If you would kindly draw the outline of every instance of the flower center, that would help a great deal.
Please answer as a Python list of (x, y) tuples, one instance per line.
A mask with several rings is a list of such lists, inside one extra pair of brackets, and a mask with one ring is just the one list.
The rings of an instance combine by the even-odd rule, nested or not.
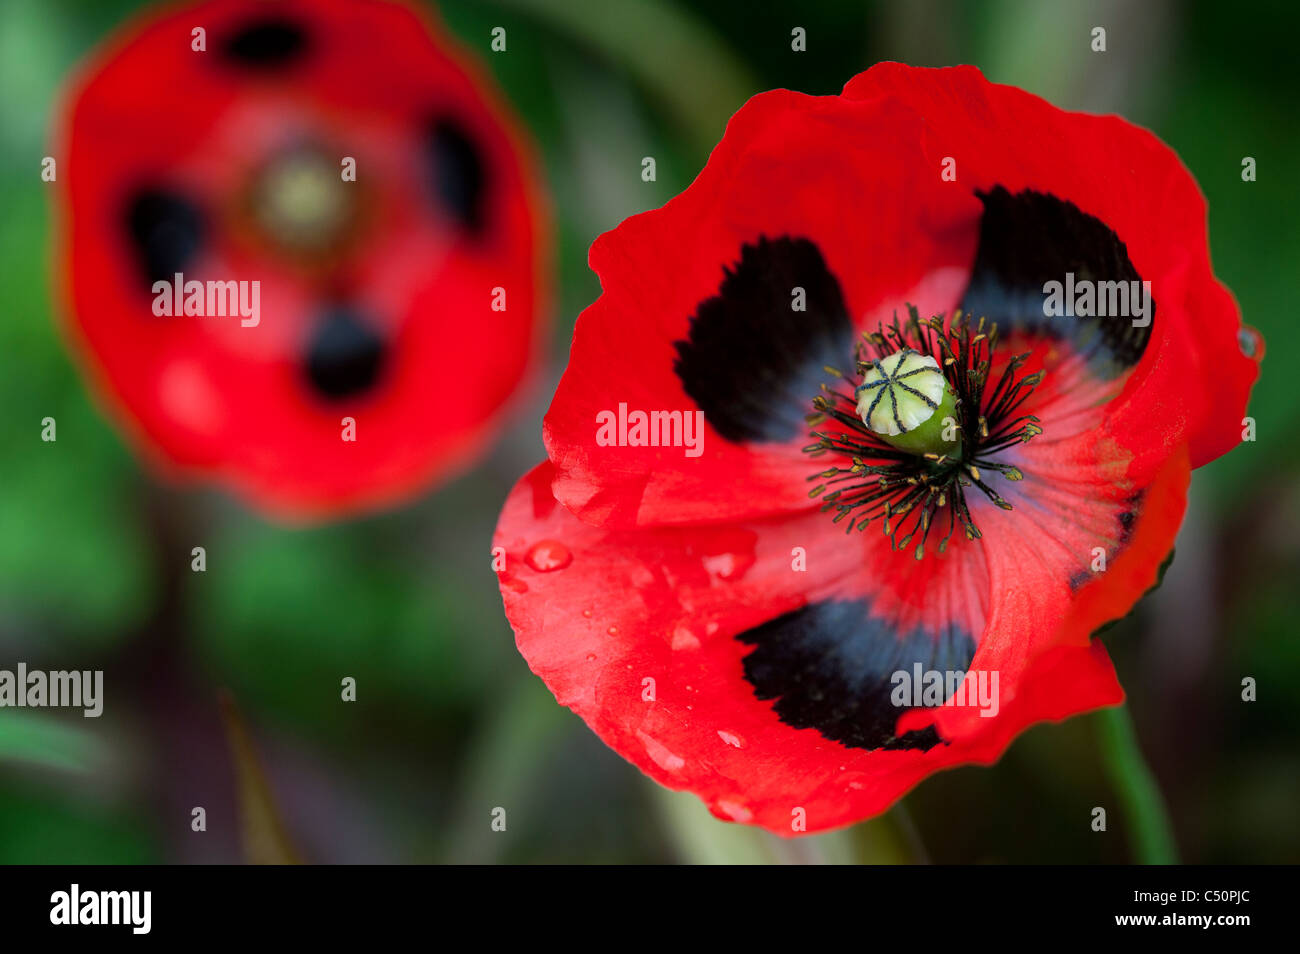
[(870, 430), (895, 448), (917, 454), (936, 453), (958, 456), (961, 445), (956, 426), (955, 395), (934, 357), (921, 354), (910, 347), (862, 363), (863, 381), (855, 390), (857, 414)]
[(856, 349), (854, 379), (829, 366), (824, 370), (851, 385), (850, 393), (824, 383), (807, 420), (817, 441), (803, 449), (812, 457), (834, 455), (839, 461), (808, 479), (820, 481), (808, 496), (822, 500), (822, 512), (835, 511), (834, 522), (847, 521), (846, 532), (862, 530), (879, 517), (896, 550), (906, 548), (919, 535), (913, 555), (921, 560), (932, 526), (942, 526), (941, 553), (959, 524), (969, 540), (981, 537), (966, 500), (966, 490), (976, 487), (1001, 509), (1013, 509), (985, 480), (985, 471), (995, 471), (1012, 481), (1024, 477), (1018, 468), (995, 460), (996, 453), (1043, 433), (1034, 414), (1016, 414), (1045, 373), (1021, 374), (1028, 352), (1011, 357), (990, 389), (989, 376), (998, 342), (997, 325), (980, 318), (975, 328), (958, 311), (946, 328), (942, 314), (923, 322), (911, 305), (908, 320), (865, 334)]
[(261, 169), (253, 183), (251, 195), (251, 213), (257, 229), (282, 251), (295, 256), (310, 257), (322, 255), (342, 244), (346, 239), (356, 217), (355, 188), (342, 180), (338, 164), (314, 147), (301, 147), (277, 155)]

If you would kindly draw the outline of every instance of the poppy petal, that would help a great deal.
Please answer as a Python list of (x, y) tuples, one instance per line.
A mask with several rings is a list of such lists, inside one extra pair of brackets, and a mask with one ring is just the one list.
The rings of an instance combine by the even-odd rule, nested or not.
[[(1012, 195), (1028, 191), (1070, 203), (1087, 216), (1106, 225), (1122, 242), (1131, 267), (1150, 285), (1159, 308), (1152, 324), (1146, 358), (1128, 386), (1151, 395), (1177, 393), (1178, 405), (1157, 416), (1147, 414), (1145, 433), (1150, 441), (1189, 441), (1193, 468), (1209, 462), (1241, 442), (1241, 417), (1263, 353), (1255, 333), (1241, 326), (1239, 311), (1229, 292), (1214, 278), (1209, 259), (1206, 203), (1194, 179), (1172, 150), (1151, 133), (1120, 118), (1064, 111), (1019, 88), (988, 82), (975, 66), (927, 70), (883, 62), (849, 81), (842, 95), (862, 102), (903, 103), (928, 120), (925, 141), (927, 163), (935, 166), (948, 156), (956, 162), (958, 181), (973, 192), (988, 193), (999, 187)], [(1121, 274), (1101, 274), (1100, 279), (1120, 279)]]
[[(501, 593), (522, 654), (563, 705), (571, 707), (614, 749), (664, 785), (692, 790), (719, 816), (792, 834), (792, 813), (802, 808), (809, 832), (845, 824), (882, 810), (930, 772), (964, 762), (992, 762), (1019, 731), (1042, 719), (1057, 719), (1123, 698), (1100, 643), (1051, 647), (1024, 661), (1011, 688), (1002, 680), (998, 715), (966, 719), (947, 735), (924, 727), (892, 732), (887, 699), (892, 671), (914, 665), (965, 667), (970, 652), (959, 621), (979, 616), (998, 620), (1025, 607), (995, 605), (988, 580), (970, 577), (973, 560), (908, 561), (916, 575), (911, 586), (890, 589), (895, 581), (861, 572), (864, 551), (882, 549), (881, 538), (828, 532), (828, 523), (811, 515), (742, 525), (622, 530), (592, 527), (568, 512), (551, 496), (552, 466), (544, 463), (520, 481), (505, 506), (494, 543), (502, 549)], [(940, 639), (922, 630), (945, 611), (953, 614)], [(914, 600), (928, 594), (923, 614)]]
[[(726, 135), (691, 188), (657, 210), (634, 216), (594, 242), (589, 261), (602, 280), (603, 295), (577, 319), (570, 362), (544, 423), (548, 456), (557, 464), (556, 495), (582, 519), (615, 527), (735, 519), (805, 508), (806, 439), (797, 422), (809, 409), (823, 364), (850, 365), (854, 333), (891, 317), (904, 300), (941, 311), (959, 295), (975, 245), (979, 203), (971, 194), (935, 188), (918, 150), (923, 126), (916, 116), (891, 104), (863, 108), (844, 99), (776, 91), (755, 96), (731, 120)], [(601, 414), (699, 412), (706, 426), (696, 457), (675, 446), (608, 444), (597, 433)], [(730, 491), (738, 481), (748, 488), (743, 496)]]

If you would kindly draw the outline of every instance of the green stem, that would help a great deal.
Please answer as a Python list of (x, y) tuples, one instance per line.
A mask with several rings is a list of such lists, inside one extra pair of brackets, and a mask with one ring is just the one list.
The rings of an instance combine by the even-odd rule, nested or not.
[(1126, 704), (1101, 710), (1097, 716), (1098, 737), (1105, 770), (1124, 807), (1125, 813), (1134, 833), (1134, 850), (1139, 862), (1145, 864), (1178, 864), (1178, 853), (1165, 803), (1155, 779), (1142, 754), (1130, 714)]
[(897, 830), (910, 851), (912, 863), (926, 865), (931, 864), (931, 859), (926, 849), (918, 828), (915, 824), (904, 800), (899, 799), (889, 812), (895, 822)]

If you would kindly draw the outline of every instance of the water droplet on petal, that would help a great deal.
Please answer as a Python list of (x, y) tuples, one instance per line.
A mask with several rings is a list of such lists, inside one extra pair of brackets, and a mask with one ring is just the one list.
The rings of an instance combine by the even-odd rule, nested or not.
[(725, 743), (739, 749), (744, 748), (746, 743), (743, 737), (737, 733), (725, 730), (718, 730), (717, 734)]
[(752, 811), (743, 804), (737, 801), (725, 799), (720, 799), (710, 805), (710, 810), (718, 817), (737, 822), (745, 823), (750, 821), (753, 817)]
[(588, 653), (586, 657), (587, 661), (591, 662), (597, 660), (597, 654), (593, 653)]
[(725, 581), (734, 581), (740, 579), (756, 561), (753, 554), (741, 554), (728, 552), (719, 554), (705, 556), (703, 560), (705, 568), (711, 573)]
[(607, 628), (607, 633), (612, 636), (617, 635), (619, 631), (617, 626), (611, 626)]
[(690, 630), (686, 626), (679, 625), (673, 632), (670, 644), (672, 649), (677, 650), (691, 650), (698, 649), (701, 645), (698, 637)]
[(685, 760), (672, 752), (655, 739), (642, 731), (638, 731), (637, 735), (643, 743), (647, 753), (654, 762), (667, 771), (676, 772), (685, 766)]
[(589, 619), (593, 616), (591, 609), (584, 609), (582, 612), (582, 616)]
[(739, 580), (756, 562), (757, 532), (736, 528), (724, 528), (704, 536), (698, 544), (704, 569), (725, 582)]
[(531, 568), (539, 572), (551, 572), (568, 566), (572, 561), (572, 555), (568, 548), (558, 541), (552, 540), (544, 540), (535, 544), (526, 554), (525, 560)]
[(654, 571), (645, 566), (637, 565), (632, 567), (627, 571), (629, 580), (632, 586), (638, 588), (645, 588), (654, 585), (659, 578)]
[(1238, 332), (1238, 341), (1240, 349), (1247, 358), (1256, 358), (1262, 349), (1262, 339), (1259, 333), (1252, 327), (1243, 325)]

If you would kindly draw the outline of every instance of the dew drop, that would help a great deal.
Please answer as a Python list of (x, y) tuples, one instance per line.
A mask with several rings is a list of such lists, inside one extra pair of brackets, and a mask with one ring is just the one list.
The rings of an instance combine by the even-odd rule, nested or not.
[(720, 799), (710, 805), (710, 810), (718, 817), (732, 821), (744, 823), (750, 821), (753, 817), (752, 811), (742, 803), (732, 800)]
[(725, 730), (718, 730), (717, 735), (727, 744), (739, 749), (744, 748), (746, 743), (743, 737), (737, 733)]
[(572, 555), (568, 548), (558, 541), (548, 539), (537, 543), (526, 553), (525, 560), (531, 568), (539, 572), (552, 572), (568, 566), (572, 561)]
[(720, 579), (730, 582), (740, 579), (749, 569), (755, 561), (753, 554), (740, 554), (727, 552), (703, 557), (703, 561), (706, 569)]
[(1243, 326), (1238, 330), (1238, 341), (1240, 350), (1247, 358), (1255, 358), (1260, 350), (1262, 340), (1259, 334), (1253, 327)]
[(607, 633), (612, 636), (618, 634), (618, 628), (615, 626), (611, 626), (607, 628)]
[(698, 649), (701, 645), (699, 639), (691, 630), (679, 624), (673, 632), (670, 644), (673, 650), (691, 650)]
[(593, 616), (591, 609), (584, 609), (582, 612), (582, 617), (589, 619)]
[(661, 743), (643, 731), (638, 730), (637, 734), (645, 747), (646, 752), (655, 763), (666, 770), (672, 772), (680, 771), (686, 764), (684, 759), (671, 751)]
[(724, 582), (736, 581), (745, 575), (756, 562), (757, 533), (751, 530), (729, 528), (719, 530), (704, 537), (698, 545), (704, 569)]
[(593, 653), (588, 653), (586, 657), (587, 661), (591, 662), (597, 660), (597, 654)]

